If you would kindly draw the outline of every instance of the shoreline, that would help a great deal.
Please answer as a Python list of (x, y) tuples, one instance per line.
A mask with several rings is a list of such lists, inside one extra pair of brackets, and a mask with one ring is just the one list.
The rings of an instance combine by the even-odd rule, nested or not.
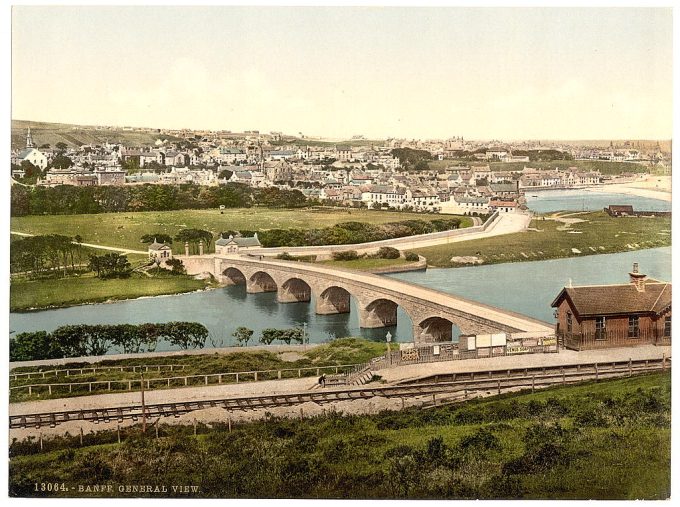
[(582, 190), (597, 193), (613, 193), (633, 196), (654, 199), (667, 202), (672, 202), (672, 192), (670, 191), (634, 186), (637, 183), (625, 183), (623, 184), (613, 184), (596, 187), (591, 187)]

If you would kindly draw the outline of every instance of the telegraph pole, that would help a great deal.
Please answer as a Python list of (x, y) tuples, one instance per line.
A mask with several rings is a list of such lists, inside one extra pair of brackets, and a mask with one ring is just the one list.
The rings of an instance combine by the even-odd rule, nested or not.
[(146, 412), (145, 401), (144, 382), (143, 371), (141, 374), (141, 392), (142, 414), (142, 430), (144, 434), (146, 431)]

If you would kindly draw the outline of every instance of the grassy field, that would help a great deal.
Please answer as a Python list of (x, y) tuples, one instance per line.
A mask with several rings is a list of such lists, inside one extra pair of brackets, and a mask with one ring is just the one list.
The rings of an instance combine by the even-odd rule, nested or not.
[(78, 304), (104, 302), (111, 300), (130, 299), (145, 296), (152, 296), (188, 292), (204, 289), (209, 283), (203, 280), (196, 280), (188, 276), (171, 276), (149, 277), (135, 273), (130, 278), (102, 280), (95, 277), (94, 273), (88, 273), (82, 276), (59, 279), (33, 280), (12, 280), (10, 287), (10, 311), (23, 311), (40, 308), (73, 306)]
[[(602, 212), (568, 214), (568, 218), (577, 218), (585, 221), (568, 225), (564, 223), (548, 219), (539, 219), (533, 220), (528, 231), (519, 233), (465, 242), (443, 245), (413, 250), (417, 253), (426, 257), (429, 265), (439, 267), (456, 267), (466, 264), (450, 260), (454, 257), (475, 256), (483, 260), (484, 264), (539, 260), (604, 253), (612, 253), (639, 249), (671, 246), (671, 218), (643, 217), (613, 218)], [(575, 252), (571, 249), (577, 249), (580, 253)]]
[[(143, 234), (164, 233), (174, 236), (182, 228), (193, 228), (209, 230), (216, 235), (222, 231), (233, 230), (251, 230), (297, 228), (304, 229), (333, 226), (338, 223), (353, 221), (376, 224), (415, 219), (423, 220), (448, 218), (448, 215), (430, 215), (426, 214), (342, 209), (317, 211), (305, 210), (278, 210), (255, 208), (247, 209), (207, 210), (191, 210), (152, 212), (134, 212), (80, 215), (59, 215), (12, 217), (10, 226), (12, 231), (34, 234), (45, 234), (56, 233), (70, 236), (81, 235), (83, 242), (108, 246), (145, 250), (147, 246), (139, 242)], [(182, 253), (183, 245), (174, 245), (174, 253)], [(471, 225), (471, 221), (466, 217), (460, 227)]]
[(12, 120), (12, 130), (11, 134), (12, 148), (19, 149), (25, 147), (27, 128), (30, 126), (34, 144), (38, 147), (48, 143), (54, 149), (57, 143), (62, 142), (71, 147), (78, 147), (84, 144), (122, 143), (127, 146), (152, 146), (157, 139), (167, 139), (171, 141), (181, 141), (178, 138), (153, 132), (143, 132), (123, 130), (122, 128), (110, 129), (99, 129), (94, 126), (86, 126), (56, 123), (39, 122), (16, 120)]
[[(222, 373), (272, 370), (361, 364), (385, 353), (386, 344), (382, 342), (374, 342), (359, 338), (339, 338), (329, 343), (309, 348), (299, 347), (299, 352), (284, 352), (278, 353), (266, 350), (241, 351), (217, 354), (213, 351), (195, 355), (178, 355), (147, 358), (138, 358), (119, 360), (108, 360), (93, 364), (72, 363), (55, 367), (59, 369), (83, 367), (150, 365), (149, 372), (145, 374), (145, 379), (164, 378), (178, 376), (201, 375)], [(139, 381), (140, 372), (109, 370), (81, 374), (70, 374), (68, 378), (62, 374), (58, 376), (35, 377), (10, 380), (10, 387), (26, 385), (72, 382), (84, 382), (130, 380)], [(95, 385), (91, 392), (87, 386), (74, 386), (71, 392), (54, 390), (52, 395), (48, 394), (47, 389), (34, 389), (30, 396), (27, 390), (10, 390), (10, 402), (17, 402), (74, 396), (95, 395), (106, 392), (125, 391), (126, 386), (113, 383), (110, 391), (107, 385)], [(13, 373), (51, 370), (55, 368), (41, 366), (14, 368)], [(181, 369), (173, 367), (173, 372), (164, 369), (159, 372), (153, 370), (153, 365), (180, 365)], [(269, 374), (260, 374), (258, 380), (277, 379), (276, 371)], [(189, 386), (204, 385), (203, 377), (187, 381)], [(298, 378), (298, 371), (282, 372), (282, 378)], [(168, 387), (166, 383), (152, 383), (149, 389), (164, 389)], [(300, 371), (300, 376), (316, 376), (316, 370)], [(241, 375), (240, 382), (255, 380), (254, 376)], [(235, 382), (235, 377), (223, 377), (222, 383)], [(170, 387), (179, 387), (184, 386), (183, 380), (178, 380)], [(334, 373), (335, 370), (327, 370), (326, 373)], [(251, 344), (256, 343), (256, 336)]]
[(395, 259), (363, 258), (345, 261), (331, 260), (318, 262), (331, 267), (336, 267), (368, 271), (381, 268), (397, 266), (405, 266), (412, 263), (402, 257)]
[(332, 413), (302, 420), (269, 419), (235, 425), (231, 432), (224, 424), (198, 425), (196, 437), (192, 426), (160, 425), (158, 440), (152, 431), (143, 436), (138, 426), (122, 429), (120, 445), (115, 431), (86, 434), (81, 447), (77, 435), (46, 439), (42, 452), (36, 440), (10, 443), (9, 482), (10, 496), (107, 496), (73, 491), (35, 492), (35, 483), (64, 483), (66, 488), (79, 484), (113, 484), (146, 484), (150, 485), (189, 484), (199, 486), (193, 497), (247, 498), (564, 499), (667, 499), (670, 494), (670, 373), (658, 374), (541, 390), (533, 394), (519, 392), (426, 410), (418, 408), (360, 416)]

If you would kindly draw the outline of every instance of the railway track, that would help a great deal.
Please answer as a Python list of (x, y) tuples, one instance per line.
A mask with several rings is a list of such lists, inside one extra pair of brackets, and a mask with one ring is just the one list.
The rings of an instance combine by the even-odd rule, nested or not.
[(321, 405), (346, 401), (377, 398), (398, 398), (407, 399), (428, 397), (427, 403), (437, 404), (436, 396), (443, 395), (449, 400), (459, 400), (487, 394), (499, 394), (520, 389), (538, 389), (556, 385), (566, 385), (591, 380), (597, 380), (670, 370), (670, 361), (666, 359), (585, 365), (569, 365), (558, 367), (509, 369), (440, 375), (428, 382), (428, 378), (392, 386), (363, 386), (359, 388), (331, 389), (280, 394), (237, 397), (145, 405), (144, 410), (140, 404), (118, 407), (9, 415), (9, 429), (33, 427), (55, 426), (72, 421), (100, 423), (129, 420), (136, 421), (144, 418), (177, 417), (195, 411), (211, 408), (219, 408), (230, 411), (244, 411), (292, 406), (310, 402)]

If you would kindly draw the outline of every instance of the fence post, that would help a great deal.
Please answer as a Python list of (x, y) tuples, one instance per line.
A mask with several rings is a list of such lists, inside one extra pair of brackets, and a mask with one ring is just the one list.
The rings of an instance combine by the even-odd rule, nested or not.
[(436, 408), (436, 395), (434, 392), (432, 395), (433, 404)]
[(596, 380), (599, 380), (599, 376), (598, 363), (595, 363), (595, 374)]
[[(278, 378), (280, 381), (282, 377), (282, 373), (281, 370), (279, 370), (277, 371), (278, 377)], [(337, 367), (336, 369), (336, 374), (337, 372)]]
[(304, 414), (303, 409), (304, 408), (300, 407), (300, 420), (303, 420), (304, 418)]
[(535, 389), (535, 374), (533, 374), (532, 377), (531, 388), (531, 392), (534, 393)]
[(208, 385), (208, 377), (206, 374), (204, 378), (205, 385)]
[(497, 384), (498, 386), (498, 393), (500, 396), (501, 392), (501, 380), (499, 379)]
[(72, 391), (72, 384), (69, 383), (68, 386), (69, 384), (69, 393), (73, 392)]
[(52, 393), (52, 385), (50, 384), (48, 384), (48, 394), (51, 395)]
[(121, 442), (120, 433), (120, 425), (118, 422), (117, 427), (117, 436), (118, 444), (122, 443)]
[(258, 381), (258, 373), (256, 370), (254, 373), (254, 380), (257, 381)]
[(239, 375), (237, 372), (235, 375), (236, 382), (238, 385), (239, 381)]
[(218, 377), (218, 383), (221, 384), (222, 382), (222, 374), (219, 374)]
[(171, 381), (169, 377), (167, 380), (167, 386), (170, 387), (170, 386)]
[(231, 416), (229, 416), (228, 419), (228, 430), (230, 434), (232, 431), (232, 425)]
[(31, 395), (32, 395), (32, 388), (29, 384), (28, 389), (28, 394)]
[(195, 417), (193, 420), (193, 431), (195, 437), (197, 434), (197, 420)]
[(187, 386), (188, 384), (188, 378), (186, 375), (184, 378), (184, 385)]
[(83, 442), (83, 429), (81, 425), (80, 430), (80, 444), (82, 448)]
[(632, 376), (632, 358), (629, 358), (628, 367), (628, 375), (629, 377)]
[(300, 379), (301, 375), (301, 369), (298, 369), (298, 376)]
[(128, 381), (128, 391), (131, 391), (132, 390), (131, 381)]
[(43, 439), (42, 432), (40, 432), (39, 437), (40, 449), (42, 452), (43, 448)]
[(562, 383), (563, 385), (566, 384), (566, 379), (565, 374), (564, 367), (561, 368), (562, 378)]
[(662, 371), (665, 371), (666, 363), (666, 359), (665, 352), (662, 356)]
[(108, 391), (111, 391), (111, 381), (108, 381), (108, 385), (107, 388), (108, 386)]

